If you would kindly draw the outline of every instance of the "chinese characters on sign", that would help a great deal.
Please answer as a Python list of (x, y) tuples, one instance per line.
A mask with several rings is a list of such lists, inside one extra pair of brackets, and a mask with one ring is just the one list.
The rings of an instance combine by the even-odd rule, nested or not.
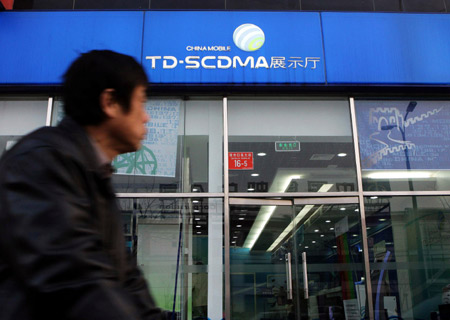
[(252, 170), (254, 169), (253, 160), (253, 152), (229, 152), (229, 170)]

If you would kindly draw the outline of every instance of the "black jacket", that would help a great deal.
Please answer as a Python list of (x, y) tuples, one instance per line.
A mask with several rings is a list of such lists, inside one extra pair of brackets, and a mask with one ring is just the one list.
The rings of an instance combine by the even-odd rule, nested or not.
[(141, 273), (126, 253), (120, 215), (109, 179), (99, 171), (96, 155), (87, 135), (83, 129), (70, 119), (64, 119), (59, 126), (42, 128), (26, 136), (4, 155), (0, 163), (0, 320), (62, 320), (66, 319), (99, 320), (170, 319), (170, 314), (157, 309)]

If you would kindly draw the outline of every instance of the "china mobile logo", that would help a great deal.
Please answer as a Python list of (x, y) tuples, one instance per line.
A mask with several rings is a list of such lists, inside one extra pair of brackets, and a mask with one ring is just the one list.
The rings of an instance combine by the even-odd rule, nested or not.
[(261, 48), (265, 41), (265, 35), (261, 28), (253, 24), (247, 24), (243, 24), (236, 28), (233, 34), (233, 41), (238, 48), (244, 51), (249, 52), (255, 51)]

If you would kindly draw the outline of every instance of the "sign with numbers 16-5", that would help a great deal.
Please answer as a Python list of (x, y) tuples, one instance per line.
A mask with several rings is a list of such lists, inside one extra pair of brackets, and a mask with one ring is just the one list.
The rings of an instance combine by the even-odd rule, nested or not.
[(252, 170), (254, 169), (253, 160), (253, 152), (229, 152), (229, 170)]

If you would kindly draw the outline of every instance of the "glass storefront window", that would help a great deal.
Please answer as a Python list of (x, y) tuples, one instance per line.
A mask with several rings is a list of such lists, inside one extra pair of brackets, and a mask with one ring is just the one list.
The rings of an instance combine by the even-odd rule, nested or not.
[[(191, 99), (186, 101), (174, 98), (168, 99), (149, 99), (146, 106), (147, 110), (151, 118), (147, 125), (148, 133), (141, 149), (135, 153), (119, 155), (113, 162), (117, 172), (113, 175), (113, 183), (117, 192), (163, 193), (190, 192), (223, 192), (223, 130), (222, 99)], [(57, 124), (63, 117), (62, 105), (61, 101), (56, 101), (53, 113), (53, 123)]]
[(47, 113), (48, 98), (36, 99), (26, 99), (20, 98), (10, 99), (0, 99), (0, 156), (7, 150), (11, 148), (22, 136), (40, 127), (45, 126)]
[(175, 311), (180, 312), (182, 320), (193, 319), (221, 318), (223, 311), (223, 205), (223, 199), (203, 198), (180, 199), (176, 198), (119, 198), (118, 202), (122, 212), (123, 222), (123, 227), (126, 237), (126, 243), (128, 251), (137, 258), (138, 263), (149, 285), (158, 306), (166, 310), (172, 311), (174, 300), (176, 304)]
[(274, 193), (297, 192), (332, 192), (357, 190), (355, 162), (348, 101), (332, 100), (268, 100), (228, 100), (229, 144), (229, 168), (230, 192), (269, 192)]
[(450, 184), (450, 101), (424, 101), (406, 100), (393, 101), (368, 100), (355, 102), (363, 182), (364, 191), (430, 191), (449, 190)]
[(428, 319), (437, 319), (440, 313), (440, 319), (450, 319), (450, 272), (448, 267), (450, 262), (450, 206), (450, 197), (442, 196), (412, 196), (408, 197), (375, 197), (365, 198), (366, 222), (368, 240), (374, 310), (376, 319), (401, 319), (405, 320)]

